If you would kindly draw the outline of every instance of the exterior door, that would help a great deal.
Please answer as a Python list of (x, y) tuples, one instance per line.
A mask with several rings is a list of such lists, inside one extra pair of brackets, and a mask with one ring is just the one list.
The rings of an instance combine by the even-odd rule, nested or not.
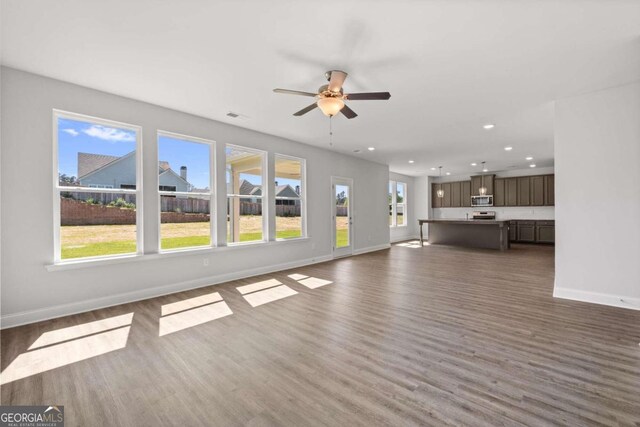
[(332, 188), (333, 248), (333, 253), (334, 257), (347, 256), (353, 254), (353, 226), (352, 217), (353, 195), (353, 180), (346, 178), (332, 177)]

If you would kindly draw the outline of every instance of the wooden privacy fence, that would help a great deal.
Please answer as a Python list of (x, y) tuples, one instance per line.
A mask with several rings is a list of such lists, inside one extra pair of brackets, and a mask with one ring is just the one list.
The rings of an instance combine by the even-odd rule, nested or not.
[(347, 216), (348, 214), (348, 206), (337, 206), (336, 209), (336, 216)]

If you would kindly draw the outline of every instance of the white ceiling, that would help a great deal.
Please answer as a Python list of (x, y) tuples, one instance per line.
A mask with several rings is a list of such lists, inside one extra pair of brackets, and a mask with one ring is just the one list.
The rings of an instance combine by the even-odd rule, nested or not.
[[(363, 150), (358, 156), (389, 164), (392, 171), (413, 175), (438, 174), (429, 168), (441, 165), (453, 174), (474, 172), (469, 162), (486, 160), (490, 170), (528, 167), (524, 157), (531, 154), (539, 166), (553, 165), (553, 100), (634, 81), (640, 76), (640, 1), (512, 1), (357, 1), (353, 0), (329, 1), (175, 1), (2, 0), (2, 61), (5, 65), (303, 142), (328, 148), (328, 119), (317, 110), (298, 118), (291, 114), (309, 104), (313, 99), (272, 93), (274, 87), (313, 91), (326, 82), (322, 74), (329, 69), (342, 69), (349, 73), (344, 92), (391, 91), (390, 101), (352, 101), (348, 104), (360, 115), (352, 121), (340, 116), (333, 119), (334, 149), (353, 155), (355, 149)], [(247, 117), (231, 120), (225, 114), (231, 110)], [(496, 128), (488, 132), (481, 127), (486, 123), (496, 123)], [(502, 150), (507, 144), (514, 147), (510, 153)]]

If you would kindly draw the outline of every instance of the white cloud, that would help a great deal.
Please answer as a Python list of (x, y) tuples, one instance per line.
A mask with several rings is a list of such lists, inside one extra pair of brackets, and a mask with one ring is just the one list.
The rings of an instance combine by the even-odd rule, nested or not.
[(113, 128), (103, 126), (99, 125), (93, 125), (87, 129), (83, 130), (84, 133), (90, 136), (94, 137), (108, 141), (117, 142), (130, 142), (135, 140), (133, 133)]
[(62, 129), (62, 131), (67, 133), (75, 137), (76, 136), (80, 133), (74, 129), (70, 128), (66, 128), (68, 129)]

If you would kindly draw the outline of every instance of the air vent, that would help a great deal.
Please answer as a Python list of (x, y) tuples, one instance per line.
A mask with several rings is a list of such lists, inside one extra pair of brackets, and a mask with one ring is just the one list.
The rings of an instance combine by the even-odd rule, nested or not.
[(229, 116), (227, 117), (236, 118), (240, 116), (239, 114), (233, 112), (229, 112), (225, 115)]

